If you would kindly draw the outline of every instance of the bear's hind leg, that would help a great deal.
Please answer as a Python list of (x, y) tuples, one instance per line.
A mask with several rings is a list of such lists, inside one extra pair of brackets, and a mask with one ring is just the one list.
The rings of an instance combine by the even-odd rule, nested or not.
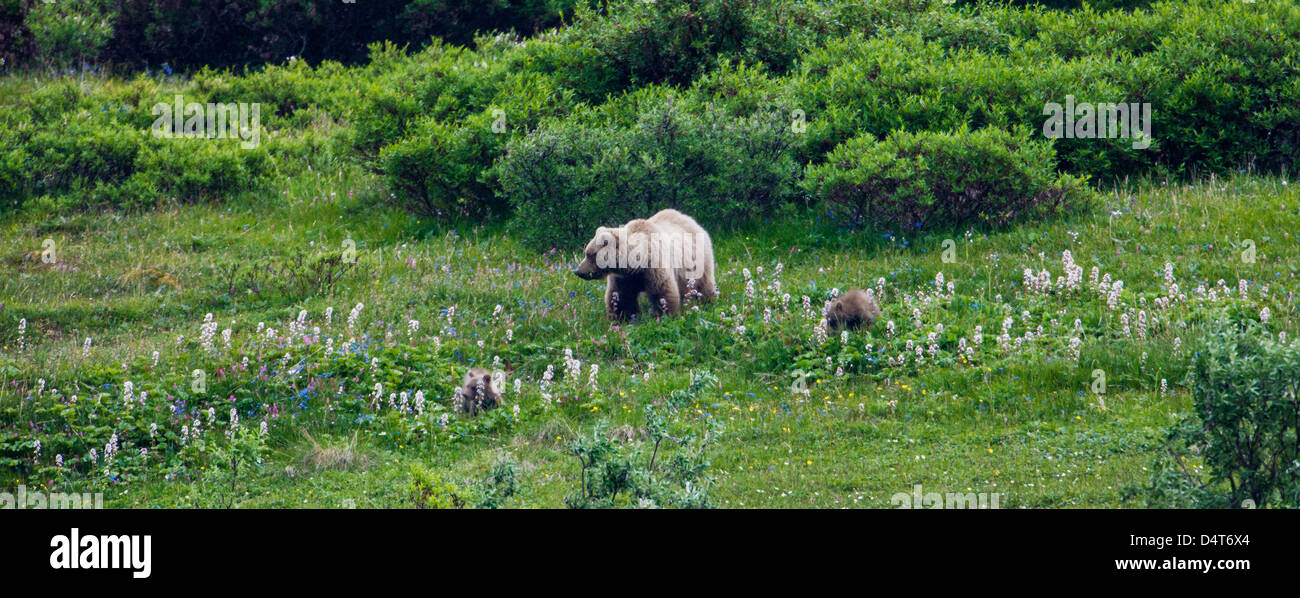
[(717, 297), (719, 293), (716, 284), (714, 272), (714, 266), (711, 262), (705, 269), (701, 277), (696, 280), (696, 289), (699, 294), (699, 298), (703, 303), (707, 303)]
[(658, 270), (648, 279), (646, 291), (650, 299), (652, 312), (661, 315), (673, 315), (680, 312), (682, 298), (675, 275), (667, 271)]

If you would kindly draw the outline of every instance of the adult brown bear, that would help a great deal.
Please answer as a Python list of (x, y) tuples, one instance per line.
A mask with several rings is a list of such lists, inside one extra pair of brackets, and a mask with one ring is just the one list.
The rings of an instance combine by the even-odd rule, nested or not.
[(604, 278), (607, 282), (605, 299), (607, 311), (611, 317), (620, 320), (632, 319), (640, 313), (639, 295), (648, 295), (652, 313), (670, 315), (679, 312), (684, 301), (692, 300), (709, 301), (718, 295), (714, 274), (715, 270), (711, 241), (706, 231), (692, 218), (672, 209), (664, 209), (648, 219), (635, 219), (618, 228), (599, 227), (594, 237), (584, 248), (585, 257), (574, 272), (579, 277), (590, 280)]

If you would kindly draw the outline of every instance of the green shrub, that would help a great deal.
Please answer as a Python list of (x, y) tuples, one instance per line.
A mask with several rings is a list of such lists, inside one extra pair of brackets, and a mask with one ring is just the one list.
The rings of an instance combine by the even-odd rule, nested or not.
[(213, 140), (201, 138), (175, 138), (161, 140), (144, 148), (139, 157), (139, 169), (145, 179), (139, 184), (148, 185), (166, 195), (183, 202), (220, 200), (230, 195), (256, 188), (259, 173), (265, 168), (267, 160), (265, 148), (240, 149), (238, 140), (225, 139)]
[(386, 147), (380, 152), (379, 161), (390, 187), (403, 203), (421, 215), (446, 218), (468, 215), (480, 216), (494, 212), (498, 206), (486, 168), (503, 145), (502, 135), (493, 132), (491, 122), (480, 118), (464, 126), (427, 119), (413, 128), (412, 134), (398, 143)]
[(486, 508), (502, 508), (509, 499), (517, 494), (519, 489), (518, 474), (518, 464), (511, 459), (503, 458), (494, 464), (490, 473), (479, 485), (479, 506)]
[[(1102, 11), (1117, 10), (1128, 10), (1150, 6), (1159, 0), (1010, 0), (1009, 4), (1024, 6), (1040, 5), (1048, 8), (1066, 10), (1081, 9), (1087, 7)], [(968, 4), (974, 4), (980, 0), (963, 0), (959, 3)]]
[(439, 217), (482, 216), (503, 213), (506, 204), (499, 199), (493, 164), (510, 139), (524, 134), (544, 118), (566, 114), (575, 104), (573, 91), (559, 87), (550, 76), (525, 69), (513, 69), (498, 45), (510, 42), (481, 40), (479, 52), (450, 51), (439, 54), (437, 70), (415, 89), (416, 104), (382, 95), (375, 115), (366, 118), (366, 128), (358, 137), (358, 143), (372, 146), (407, 121), (401, 139), (380, 149), (377, 163), (399, 201), (422, 215)]
[(264, 459), (268, 452), (264, 437), (257, 429), (244, 425), (235, 425), (227, 432), (225, 441), (210, 436), (196, 440), (182, 450), (182, 457), (203, 472), (198, 493), (194, 498), (196, 508), (232, 508), (250, 496), (250, 490), (264, 468)]
[(904, 230), (965, 225), (973, 223), (1000, 225), (1017, 220), (1047, 216), (1080, 201), (1086, 191), (1082, 179), (1055, 173), (1055, 155), (1050, 142), (1030, 140), (1026, 132), (1014, 134), (993, 127), (972, 131), (963, 129), (952, 133), (918, 133), (896, 132), (880, 142), (868, 134), (853, 138), (832, 151), (824, 164), (810, 167), (803, 185), (817, 198), (841, 205), (860, 218)]
[(1221, 173), (1249, 164), (1268, 169), (1295, 168), (1300, 164), (1300, 5), (1284, 2), (1256, 3), (1227, 2), (1217, 6), (1195, 5), (1187, 8), (1155, 51), (1145, 54), (1117, 72), (1130, 100), (1152, 103), (1156, 145), (1149, 162)]
[(921, 131), (951, 130), (960, 126), (1043, 127), (1043, 105), (1073, 95), (1078, 103), (1148, 103), (1152, 105), (1154, 143), (1147, 149), (1134, 149), (1126, 139), (1061, 139), (1056, 146), (1063, 170), (1111, 178), (1158, 168), (1180, 171), (1192, 167), (1221, 172), (1251, 163), (1271, 169), (1295, 166), (1300, 157), (1300, 86), (1296, 64), (1300, 63), (1300, 8), (1288, 3), (1191, 3), (1159, 3), (1147, 11), (1100, 13), (1092, 9), (1063, 13), (988, 7), (973, 15), (933, 11), (877, 37), (855, 34), (808, 52), (801, 62), (801, 73), (788, 82), (796, 105), (808, 112), (809, 131), (800, 149), (800, 160), (816, 161), (837, 144), (862, 131), (881, 137), (894, 130)]
[(1157, 7), (1135, 13), (1116, 11), (1103, 11), (1095, 4), (1066, 13), (1048, 10), (1033, 5), (1025, 7), (1010, 5), (982, 7), (978, 14), (980, 18), (991, 20), (999, 30), (1026, 42), (1034, 51), (1067, 59), (1076, 59), (1084, 56), (1123, 54), (1137, 56), (1153, 51), (1170, 32), (1175, 23), (1182, 19), (1187, 8), (1186, 3), (1177, 2), (1161, 4)]
[(1254, 506), (1300, 507), (1300, 398), (1300, 344), (1293, 340), (1286, 345), (1257, 323), (1236, 324), (1221, 321), (1206, 336), (1206, 346), (1196, 354), (1189, 383), (1193, 396), (1195, 411), (1170, 429), (1167, 458), (1158, 459), (1148, 500), (1152, 506), (1239, 508), (1253, 502)]
[(258, 71), (235, 76), (227, 72), (202, 69), (193, 76), (193, 85), (186, 93), (186, 101), (253, 103), (261, 104), (261, 122), (268, 127), (298, 130), (310, 127), (313, 109), (321, 108), (338, 118), (348, 118), (361, 102), (352, 88), (349, 75), (339, 63), (325, 62), (313, 68), (300, 59), (280, 65), (270, 65)]
[(362, 154), (371, 157), (376, 157), (382, 147), (399, 139), (407, 124), (418, 112), (418, 104), (410, 95), (401, 91), (380, 87), (371, 88), (368, 109), (360, 111), (354, 122), (354, 144)]
[[(262, 99), (224, 83), (220, 73), (206, 72), (195, 87), (165, 86), (147, 77), (88, 85), (71, 78), (58, 78), (14, 99), (14, 105), (0, 109), (0, 188), (9, 207), (20, 205), (33, 196), (53, 197), (57, 204), (72, 209), (99, 206), (135, 207), (157, 205), (159, 200), (219, 201), (262, 184), (273, 163), (268, 159), (271, 153), (315, 158), (332, 138), (327, 135), (309, 135), (310, 143), (297, 136), (274, 138), (264, 126), (259, 132), (257, 148), (243, 149), (238, 139), (156, 138), (151, 130), (158, 115), (152, 113), (155, 103), (171, 104), (176, 94), (188, 102), (233, 101), (258, 102)], [(299, 118), (317, 117), (316, 108), (301, 108)], [(258, 111), (276, 122), (273, 104), (271, 111)], [(299, 162), (289, 161), (285, 168), (292, 168)]]
[(13, 208), (20, 206), (31, 191), (32, 183), (32, 171), (30, 165), (31, 158), (23, 148), (16, 148), (0, 153), (0, 209)]
[(718, 55), (744, 51), (754, 25), (752, 13), (754, 2), (745, 0), (693, 1), (682, 2), (628, 2), (605, 7), (609, 14), (599, 19), (579, 11), (579, 23), (572, 32), (587, 45), (599, 49), (605, 62), (610, 63), (628, 85), (636, 86), (657, 82), (685, 85), (715, 61)]
[(465, 501), (460, 494), (461, 490), (453, 483), (446, 481), (437, 473), (417, 465), (412, 465), (410, 469), (410, 479), (407, 485), (407, 502), (415, 508), (424, 509), (442, 509), (461, 508), (465, 507)]
[[(1013, 36), (1002, 29), (997, 21), (980, 13), (969, 14), (951, 10), (937, 10), (923, 13), (910, 23), (896, 29), (900, 32), (911, 32), (928, 42), (934, 41), (947, 48), (970, 48), (983, 50), (987, 52), (1004, 52), (1008, 50)], [(1014, 11), (1017, 16), (1021, 15), (1021, 11)]]
[(127, 177), (134, 169), (141, 142), (141, 133), (117, 122), (83, 118), (69, 121), (61, 128), (42, 128), (26, 142), (25, 148), (33, 158), (33, 165), (38, 174), (37, 187), (44, 192), (84, 189), (93, 186), (96, 181), (115, 182)]
[(597, 225), (610, 225), (648, 216), (663, 208), (678, 208), (698, 219), (706, 229), (775, 212), (795, 199), (799, 168), (790, 155), (793, 134), (788, 111), (774, 106), (745, 118), (733, 118), (712, 106), (677, 106), (670, 95), (642, 112), (632, 126), (580, 124), (581, 119), (556, 123), (512, 143), (497, 167), (504, 193), (517, 213), (515, 222), (527, 243), (540, 248), (575, 246), (586, 240)]
[[(800, 158), (805, 161), (820, 161), (827, 151), (862, 131), (881, 138), (896, 130), (916, 132), (991, 127), (1007, 129), (1018, 126), (1040, 131), (1044, 121), (1043, 110), (1045, 102), (1065, 102), (1066, 95), (1074, 95), (1078, 102), (1127, 101), (1122, 88), (1105, 76), (1112, 63), (1100, 58), (1072, 62), (1049, 56), (1034, 55), (1019, 47), (1003, 55), (969, 48), (949, 51), (937, 42), (926, 42), (910, 32), (891, 37), (867, 39), (855, 35), (810, 53), (803, 62), (803, 71), (790, 82), (794, 103), (808, 112), (808, 134), (801, 137)], [(1117, 163), (1141, 159), (1126, 139), (1068, 139), (1057, 143), (1065, 169), (1088, 174), (1114, 172)]]
[(18, 106), (30, 112), (32, 121), (39, 123), (53, 122), (61, 120), (66, 114), (77, 109), (83, 98), (83, 90), (75, 81), (69, 78), (51, 80), (48, 84), (35, 86)]
[(117, 16), (111, 0), (61, 0), (57, 2), (33, 2), (25, 22), (33, 33), (36, 46), (41, 62), (62, 69), (97, 62), (113, 34), (113, 23)]
[(580, 463), (578, 486), (564, 500), (569, 508), (607, 508), (628, 506), (642, 508), (674, 507), (681, 508), (709, 508), (713, 503), (709, 492), (713, 481), (709, 451), (723, 433), (722, 423), (713, 417), (701, 421), (683, 412), (718, 382), (709, 371), (692, 372), (689, 387), (672, 392), (658, 404), (646, 405), (645, 412), (646, 439), (612, 440), (602, 425), (597, 425), (590, 435), (581, 437), (569, 443), (566, 448)]

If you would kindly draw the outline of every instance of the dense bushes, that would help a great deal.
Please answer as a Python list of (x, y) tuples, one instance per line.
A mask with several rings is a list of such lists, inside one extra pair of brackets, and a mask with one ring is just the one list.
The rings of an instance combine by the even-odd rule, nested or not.
[[(269, 166), (267, 144), (276, 145), (259, 127), (260, 145), (252, 148), (241, 148), (240, 139), (207, 139), (201, 131), (196, 138), (155, 136), (152, 131), (154, 104), (172, 102), (174, 97), (154, 80), (141, 78), (129, 82), (93, 88), (68, 79), (57, 79), (16, 96), (15, 103), (0, 113), (0, 192), (6, 207), (17, 207), (34, 198), (46, 198), (40, 205), (57, 209), (114, 206), (156, 205), (163, 202), (218, 201), (262, 185)], [(199, 95), (192, 88), (184, 93), (185, 102), (225, 101), (229, 98)]]
[(391, 187), (401, 200), (426, 215), (447, 216), (501, 214), (504, 204), (498, 196), (492, 165), (510, 138), (523, 134), (543, 118), (563, 114), (574, 105), (573, 92), (559, 87), (549, 76), (480, 63), (476, 70), (498, 72), (483, 77), (495, 77), (493, 84), (476, 87), (479, 97), (467, 97), (447, 91), (464, 82), (457, 70), (447, 77), (430, 77), (423, 94), (432, 109), (409, 125), (402, 139), (381, 149), (378, 162)]
[[(421, 213), (444, 215), (493, 213), (505, 206), (498, 196), (510, 195), (499, 182), (495, 166), (506, 143), (538, 125), (542, 117), (562, 117), (572, 113), (571, 127), (619, 125), (625, 130), (642, 115), (604, 111), (594, 121), (573, 110), (581, 104), (602, 105), (623, 93), (634, 95), (655, 83), (688, 85), (720, 68), (735, 68), (742, 72), (781, 72), (791, 67), (801, 51), (824, 37), (842, 34), (854, 23), (875, 28), (902, 22), (922, 13), (931, 0), (838, 3), (830, 8), (811, 3), (772, 0), (729, 0), (725, 2), (612, 3), (599, 9), (578, 9), (571, 27), (524, 41), (508, 36), (478, 39), (473, 50), (435, 45), (415, 57), (424, 66), (397, 90), (379, 90), (359, 113), (357, 140), (361, 150), (374, 155), (395, 196)], [(486, 116), (500, 109), (510, 125), (505, 135), (490, 133), (487, 125), (500, 119)], [(550, 93), (555, 100), (544, 106), (530, 98), (537, 93)], [(780, 187), (765, 195), (788, 195)], [(726, 102), (728, 111), (736, 112), (734, 102)], [(760, 205), (749, 211), (759, 213), (768, 209)], [(635, 106), (636, 102), (619, 102), (621, 107)], [(692, 109), (704, 110), (703, 101)], [(750, 112), (734, 114), (746, 119)]]
[(960, 130), (953, 133), (893, 133), (881, 142), (868, 134), (851, 139), (833, 150), (822, 165), (811, 167), (804, 185), (815, 195), (848, 208), (854, 215), (905, 230), (979, 222), (998, 226), (1016, 219), (1045, 217), (1085, 198), (1084, 180), (1056, 173), (1055, 154), (1049, 142), (1030, 140), (1026, 131), (1015, 134), (994, 127), (974, 131)]
[(559, 24), (562, 12), (571, 12), (577, 0), (497, 0), (487, 3), (464, 0), (370, 0), (359, 2), (316, 2), (308, 0), (224, 0), (217, 2), (194, 0), (60, 0), (56, 2), (32, 2), (26, 25), (37, 34), (39, 63), (62, 67), (103, 60), (153, 68), (166, 63), (173, 67), (228, 66), (279, 62), (293, 55), (315, 63), (324, 60), (355, 62), (365, 59), (369, 43), (386, 40), (402, 45), (422, 46), (435, 36), (457, 44), (469, 44), (479, 32), (512, 30), (528, 33)]
[[(806, 114), (807, 133), (793, 137), (782, 158), (817, 165), (834, 149), (855, 136), (987, 129), (1026, 129), (1041, 141), (1001, 156), (1015, 163), (998, 174), (1019, 173), (997, 191), (981, 181), (939, 180), (948, 173), (933, 174), (922, 187), (979, 183), (971, 195), (1017, 190), (1000, 208), (983, 204), (916, 210), (927, 201), (917, 196), (889, 206), (903, 210), (886, 218), (895, 227), (905, 213), (927, 214), (935, 224), (964, 222), (967, 217), (1001, 222), (1039, 203), (1047, 211), (1070, 198), (1079, 181), (1055, 176), (1055, 170), (1109, 178), (1160, 168), (1177, 172), (1192, 167), (1225, 170), (1252, 161), (1271, 167), (1291, 166), (1296, 160), (1295, 56), (1300, 57), (1294, 8), (1166, 4), (1133, 13), (1082, 10), (1067, 14), (996, 6), (965, 14), (933, 3), (896, 1), (885, 3), (841, 3), (820, 11), (801, 3), (752, 3), (618, 5), (602, 16), (583, 13), (569, 32), (494, 54), (470, 76), (441, 65), (412, 110), (452, 116), (406, 129), (389, 153), (406, 159), (382, 163), (393, 187), (427, 211), (428, 201), (410, 190), (430, 189), (485, 204), (492, 191), (503, 193), (518, 211), (525, 236), (543, 246), (582, 236), (577, 230), (663, 205), (696, 209), (677, 200), (701, 193), (694, 179), (676, 178), (663, 185), (640, 181), (641, 195), (600, 181), (636, 180), (629, 172), (618, 175), (619, 148), (631, 143), (657, 93), (646, 82), (688, 85), (677, 110), (718, 111), (743, 120), (775, 101)], [(545, 62), (551, 80), (598, 110), (554, 110), (563, 119), (500, 157), (500, 145), (466, 142), (483, 136), (454, 111), (480, 107), (507, 77), (489, 75), (503, 64), (528, 71)], [(1152, 103), (1154, 144), (1136, 149), (1132, 135), (1107, 138), (1068, 138), (1052, 141), (1059, 166), (1041, 135), (1045, 104), (1066, 102), (1067, 96), (1079, 103)], [(581, 39), (604, 60), (598, 90), (570, 87), (555, 55), (564, 53), (560, 39)], [(848, 181), (828, 170), (805, 186), (818, 199), (845, 201)], [(959, 159), (936, 148), (944, 134), (909, 138), (965, 167), (999, 154)], [(725, 218), (770, 210), (767, 204), (747, 211), (700, 208)], [(786, 42), (798, 45), (797, 70), (781, 76), (794, 62), (782, 58)], [(767, 29), (756, 14), (779, 15), (780, 33)], [(993, 152), (991, 130), (968, 137)], [(600, 93), (610, 86), (627, 94), (602, 103)], [(541, 47), (551, 50), (547, 61), (520, 60), (519, 55), (542, 56)], [(583, 202), (614, 207), (584, 215)], [(778, 190), (762, 197), (790, 199), (799, 195)], [(1221, 45), (1234, 60), (1211, 59)], [(848, 26), (838, 23), (847, 14), (861, 17)], [(604, 163), (589, 157), (615, 151)], [(557, 177), (544, 185), (542, 171)], [(878, 208), (863, 215), (886, 217)], [(1202, 110), (1216, 126), (1205, 127)], [(743, 188), (728, 197), (749, 197)], [(492, 177), (509, 170), (511, 179)]]
[(608, 6), (602, 19), (591, 13), (579, 12), (579, 21), (568, 33), (569, 39), (598, 50), (600, 57), (618, 76), (622, 87), (633, 87), (653, 83), (687, 85), (720, 59), (731, 58), (757, 59), (780, 69), (789, 68), (801, 49), (793, 34), (798, 30), (785, 26), (798, 4), (773, 0), (689, 0), (680, 2), (625, 2)]
[(686, 84), (727, 55), (767, 57), (787, 65), (797, 54), (797, 45), (783, 40), (786, 32), (754, 11), (770, 15), (795, 4), (768, 0), (729, 0), (725, 2), (673, 3), (619, 3), (604, 8), (605, 12), (578, 10), (573, 27), (524, 42), (512, 37), (480, 38), (473, 50), (434, 45), (418, 56), (425, 67), (397, 91), (380, 90), (359, 113), (358, 148), (377, 156), (377, 163), (399, 199), (422, 213), (442, 216), (497, 213), (504, 207), (493, 165), (501, 156), (507, 142), (534, 128), (542, 118), (563, 116), (580, 103), (600, 104), (615, 93), (662, 81)]
[[(1189, 377), (1196, 412), (1171, 429), (1168, 458), (1157, 463), (1151, 506), (1210, 507), (1274, 506), (1294, 508), (1300, 506), (1300, 377), (1300, 342), (1279, 340), (1258, 324), (1247, 323), (1243, 325), (1220, 322), (1206, 338), (1207, 346), (1198, 353)], [(1204, 461), (1204, 467), (1192, 467), (1197, 457)]]
[[(323, 144), (326, 156), (358, 158), (383, 176), (394, 199), (420, 213), (441, 218), (519, 213), (521, 231), (537, 246), (573, 241), (588, 226), (671, 205), (724, 221), (771, 212), (806, 195), (799, 190), (799, 165), (819, 175), (802, 185), (815, 199), (846, 202), (866, 216), (912, 227), (900, 218), (924, 214), (927, 224), (985, 218), (996, 223), (1052, 197), (1046, 190), (1073, 188), (1073, 180), (1055, 176), (1055, 169), (1104, 181), (1154, 170), (1180, 174), (1192, 169), (1297, 168), (1300, 156), (1300, 8), (1288, 3), (1167, 2), (1125, 12), (980, 4), (960, 9), (937, 0), (863, 0), (829, 3), (794, 0), (727, 0), (723, 2), (622, 2), (575, 6), (569, 26), (530, 37), (479, 35), (470, 48), (439, 42), (411, 55), (391, 43), (370, 46), (371, 61), (362, 67), (294, 60), (239, 74), (205, 69), (174, 85), (201, 100), (261, 102), (272, 157), (309, 155)], [(218, 196), (226, 178), (213, 175), (176, 185), (114, 166), (135, 161), (154, 140), (117, 141), (124, 131), (146, 129), (156, 89), (117, 90), (97, 103), (54, 84), (5, 105), (0, 118), (18, 128), (0, 133), (0, 184), (23, 195), (95, 189), (94, 197), (112, 199), (114, 184), (189, 196)], [(942, 203), (941, 185), (975, 184), (969, 195), (1022, 191), (1002, 209), (988, 205), (917, 208), (932, 200), (912, 192), (880, 211), (880, 201), (856, 196), (867, 182), (892, 173), (878, 161), (905, 139), (919, 155), (958, 170), (998, 157), (1005, 160), (1000, 174), (1015, 177), (1000, 190), (909, 160), (908, 190), (922, 189)], [(1081, 104), (1134, 103), (1151, 105), (1151, 147), (1137, 150), (1131, 137), (1044, 139), (1044, 106), (1069, 99)], [(146, 9), (136, 3), (83, 0), (123, 19), (211, 18), (199, 4), (173, 0)], [(300, 14), (303, 4), (250, 1), (229, 4), (252, 15), (251, 28), (296, 14), (313, 23), (330, 21), (335, 7)], [(533, 22), (565, 2), (493, 4)], [(37, 138), (19, 122), (70, 123), (67, 139)], [(1019, 148), (1003, 148), (994, 131), (1029, 131), (1035, 142)], [(428, 1), (396, 4), (464, 15), (457, 4)], [(982, 149), (962, 159), (944, 149), (959, 139)], [(651, 133), (666, 122), (682, 135), (669, 143)], [(232, 168), (255, 178), (264, 161), (255, 158)], [(159, 27), (154, 35), (182, 35), (182, 30)]]
[(218, 201), (259, 186), (258, 176), (266, 167), (265, 149), (239, 149), (237, 140), (179, 139), (147, 139), (136, 130), (106, 123), (81, 122), (55, 132), (43, 132), (33, 136), (23, 147), (9, 148), (0, 155), (0, 188), (14, 206), (33, 196), (47, 195), (58, 200), (55, 205), (62, 208), (107, 205), (125, 207), (145, 205), (150, 206), (163, 202)]
[[(1090, 7), (1099, 10), (1122, 10), (1147, 7), (1156, 2), (1156, 0), (1009, 0), (1008, 4), (1019, 6), (1041, 6), (1054, 9), (1069, 10)], [(957, 0), (956, 5), (974, 5), (987, 0)]]
[(670, 207), (680, 208), (697, 218), (706, 228), (776, 211), (793, 198), (800, 168), (789, 153), (793, 135), (788, 112), (775, 108), (737, 119), (709, 106), (678, 105), (670, 94), (655, 105), (645, 107), (632, 125), (581, 126), (561, 121), (512, 143), (498, 165), (502, 187), (516, 213), (516, 223), (527, 241), (540, 248), (575, 246), (588, 238), (596, 226), (617, 224)]
[(1300, 4), (1277, 2), (1253, 9), (1251, 4), (1229, 2), (1217, 9), (1189, 8), (1155, 50), (1134, 60), (1130, 67), (1119, 72), (1128, 98), (1152, 103), (1159, 149), (1152, 157), (1162, 164), (1194, 166), (1199, 169), (1220, 172), (1248, 162), (1267, 169), (1300, 166)]
[(113, 21), (117, 15), (113, 11), (112, 2), (105, 0), (62, 0), (58, 2), (34, 2), (26, 19), (27, 26), (33, 31), (37, 52), (36, 56), (51, 66), (63, 69), (79, 66), (85, 62), (94, 62), (108, 43), (113, 33)]

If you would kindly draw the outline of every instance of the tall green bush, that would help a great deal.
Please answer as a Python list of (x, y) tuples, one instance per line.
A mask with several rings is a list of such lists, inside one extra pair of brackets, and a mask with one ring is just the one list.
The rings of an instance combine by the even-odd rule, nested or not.
[(424, 215), (446, 217), (500, 215), (506, 206), (498, 196), (493, 163), (504, 150), (510, 139), (524, 134), (543, 118), (565, 113), (574, 103), (572, 92), (557, 88), (552, 80), (542, 75), (526, 72), (507, 77), (494, 88), (491, 98), (477, 103), (486, 104), (483, 110), (472, 114), (460, 122), (442, 120), (430, 115), (412, 125), (403, 139), (382, 149), (379, 155), (380, 166), (399, 200)]
[(57, 2), (33, 2), (25, 22), (33, 34), (39, 59), (43, 64), (63, 69), (98, 62), (114, 33), (114, 22), (117, 16), (112, 0), (61, 0)]
[(854, 215), (885, 226), (908, 231), (922, 228), (959, 226), (975, 223), (1001, 225), (1018, 220), (1046, 217), (1083, 201), (1087, 195), (1083, 179), (1056, 173), (1055, 155), (1050, 142), (1030, 140), (1026, 131), (1013, 134), (995, 127), (972, 131), (963, 129), (952, 133), (896, 132), (879, 142), (871, 135), (856, 136), (833, 150), (823, 164), (810, 167), (803, 185), (817, 198), (843, 206)]
[(682, 104), (669, 95), (645, 110), (632, 126), (580, 124), (568, 121), (556, 122), (514, 142), (496, 166), (504, 194), (516, 211), (515, 222), (525, 241), (538, 248), (573, 247), (587, 240), (597, 225), (618, 225), (631, 219), (647, 217), (664, 208), (677, 208), (691, 215), (708, 228), (776, 212), (798, 196), (796, 184), (800, 168), (789, 152), (794, 139), (788, 109), (774, 108), (743, 118), (732, 117), (711, 105)]
[(1169, 430), (1168, 456), (1158, 461), (1149, 498), (1152, 506), (1211, 507), (1276, 506), (1294, 508), (1300, 506), (1300, 378), (1300, 341), (1283, 342), (1258, 323), (1219, 321), (1206, 336), (1206, 346), (1197, 353), (1189, 376), (1195, 411)]

